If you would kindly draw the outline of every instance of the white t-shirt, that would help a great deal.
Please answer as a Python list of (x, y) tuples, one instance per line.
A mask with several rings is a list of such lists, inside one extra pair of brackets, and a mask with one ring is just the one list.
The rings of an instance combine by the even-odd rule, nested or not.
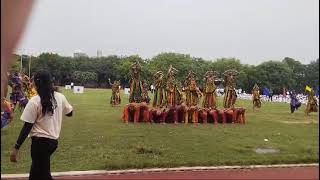
[(71, 112), (73, 108), (72, 107), (69, 103), (64, 95), (58, 92), (54, 92), (54, 96), (57, 103), (57, 107), (54, 109), (54, 113), (51, 115), (47, 113), (44, 117), (42, 114), (42, 107), (40, 97), (39, 95), (32, 97), (27, 104), (22, 114), (20, 119), (25, 122), (34, 123), (29, 136), (44, 137), (52, 139), (58, 139), (61, 130), (62, 120), (63, 116)]

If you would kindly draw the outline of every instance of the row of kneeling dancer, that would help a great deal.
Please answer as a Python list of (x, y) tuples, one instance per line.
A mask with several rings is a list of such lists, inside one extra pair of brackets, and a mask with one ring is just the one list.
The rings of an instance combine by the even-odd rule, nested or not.
[(236, 123), (245, 124), (245, 108), (234, 108), (218, 109), (202, 108), (195, 106), (188, 107), (182, 105), (178, 105), (174, 107), (166, 108), (154, 108), (148, 107), (147, 103), (130, 103), (125, 106), (122, 119), (126, 123), (132, 122), (137, 123), (141, 122), (158, 123), (218, 123)]

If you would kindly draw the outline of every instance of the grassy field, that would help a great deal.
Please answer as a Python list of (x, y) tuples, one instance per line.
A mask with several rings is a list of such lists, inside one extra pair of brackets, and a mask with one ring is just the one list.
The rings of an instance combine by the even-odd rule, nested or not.
[[(52, 155), (52, 171), (90, 170), (95, 169), (118, 169), (160, 167), (195, 166), (229, 165), (268, 164), (291, 163), (312, 163), (319, 162), (319, 113), (311, 113), (311, 116), (304, 116), (305, 105), (293, 114), (289, 113), (289, 104), (275, 103), (263, 103), (260, 112), (253, 112), (251, 101), (238, 100), (236, 106), (241, 106), (247, 108), (247, 124), (243, 125), (235, 124), (218, 125), (210, 124), (177, 124), (125, 124), (120, 121), (124, 104), (128, 102), (127, 97), (122, 93), (122, 105), (118, 107), (111, 107), (109, 103), (111, 91), (100, 89), (86, 89), (84, 94), (74, 94), (68, 90), (64, 90), (65, 95), (74, 108), (74, 117), (64, 119), (61, 135), (57, 151)], [(9, 156), (23, 124), (19, 118), (21, 112), (16, 112), (14, 120), (7, 128), (1, 130), (1, 173), (28, 173), (31, 164), (30, 149), (30, 139), (28, 138), (21, 148), (17, 163), (9, 163)], [(268, 154), (258, 154), (253, 150), (257, 148), (272, 148), (280, 150), (280, 153)], [(221, 107), (221, 98), (219, 98), (219, 107)], [(267, 143), (264, 139), (268, 139)]]

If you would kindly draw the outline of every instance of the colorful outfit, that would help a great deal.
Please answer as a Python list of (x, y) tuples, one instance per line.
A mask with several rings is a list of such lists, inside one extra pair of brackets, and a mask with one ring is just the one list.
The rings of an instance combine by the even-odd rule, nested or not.
[(175, 80), (175, 75), (177, 71), (177, 70), (170, 65), (168, 72), (166, 90), (166, 106), (169, 107), (175, 107), (176, 105), (181, 103), (181, 92), (178, 88), (177, 83)]
[(311, 91), (308, 96), (308, 100), (307, 105), (305, 112), (308, 116), (310, 112), (317, 112), (318, 110), (317, 105), (318, 107), (317, 103), (317, 99), (316, 99), (314, 90), (311, 90)]
[(30, 88), (29, 86), (27, 93), (28, 97), (28, 99), (30, 99), (35, 96), (38, 95), (36, 89), (32, 84)]
[(188, 75), (186, 84), (187, 86), (186, 91), (185, 89), (186, 95), (186, 105), (189, 106), (197, 106), (199, 102), (202, 95), (201, 92), (197, 86), (197, 84), (195, 80), (195, 73), (191, 71), (190, 71)]
[(154, 93), (154, 97), (152, 105), (154, 107), (160, 107), (160, 108), (164, 106), (164, 94), (163, 75), (162, 71), (157, 72), (154, 76), (154, 86), (155, 88)]
[(216, 104), (216, 99), (217, 95), (216, 94), (216, 90), (215, 79), (217, 75), (217, 72), (209, 71), (207, 72), (206, 72), (205, 76), (204, 91), (203, 89), (204, 94), (203, 107), (206, 108), (211, 108), (215, 109), (217, 107)]
[(147, 103), (148, 105), (150, 102), (150, 98), (148, 94), (148, 90), (149, 88), (147, 84), (146, 83), (142, 83), (143, 85), (142, 84), (143, 88), (143, 94), (142, 92), (143, 100), (142, 101)]
[(2, 105), (3, 107), (3, 111), (1, 111), (1, 128), (2, 128), (8, 125), (12, 119), (13, 117), (13, 108), (11, 103), (5, 99), (4, 99), (2, 103), (3, 103)]
[(301, 102), (299, 102), (294, 92), (290, 92), (289, 95), (291, 99), (290, 104), (290, 108), (292, 114), (295, 110), (296, 110), (301, 106)]
[(28, 102), (28, 100), (25, 96), (22, 89), (23, 87), (23, 82), (21, 77), (17, 74), (15, 74), (9, 77), (9, 84), (12, 88), (12, 93), (10, 95), (10, 100), (13, 105), (14, 109), (16, 105), (19, 101), (19, 105), (20, 103), (21, 107), (25, 107)]
[(120, 92), (119, 88), (120, 84), (120, 82), (115, 80), (113, 84), (112, 84), (109, 79), (109, 82), (112, 88), (112, 95), (110, 99), (110, 104), (113, 105), (119, 105), (121, 103)]
[(132, 79), (131, 80), (130, 89), (129, 102), (132, 103), (132, 102), (139, 103), (143, 101), (143, 88), (142, 84), (140, 80), (141, 67), (138, 61), (134, 63), (131, 68)]
[(253, 108), (261, 108), (261, 106), (260, 93), (259, 88), (257, 84), (255, 84), (252, 91), (253, 101)]
[(237, 71), (233, 70), (226, 70), (228, 71), (224, 72), (225, 80), (225, 87), (224, 94), (225, 92), (224, 99), (224, 103), (223, 101), (224, 107), (225, 108), (233, 108), (237, 98), (237, 95), (235, 89), (236, 88), (235, 77), (238, 73)]
[(185, 90), (186, 94), (186, 104), (188, 108), (187, 109), (186, 119), (188, 119), (184, 122), (187, 123), (190, 121), (193, 123), (198, 123), (198, 105), (200, 101), (201, 96), (202, 96), (201, 92), (197, 86), (197, 84), (195, 80), (195, 73), (191, 71), (189, 71), (189, 74), (188, 74), (186, 83), (187, 87)]

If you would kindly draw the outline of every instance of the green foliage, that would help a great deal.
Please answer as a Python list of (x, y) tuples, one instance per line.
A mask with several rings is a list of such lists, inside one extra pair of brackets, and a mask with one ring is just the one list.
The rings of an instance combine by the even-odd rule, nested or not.
[(319, 59), (318, 59), (314, 61), (313, 61), (309, 64), (306, 66), (305, 77), (305, 81), (303, 81), (305, 84), (310, 85), (313, 87), (318, 87), (319, 85)]
[[(251, 92), (253, 86), (256, 82), (261, 88), (265, 87), (272, 88), (275, 93), (282, 93), (283, 88), (300, 92), (304, 92), (305, 84), (314, 87), (319, 86), (319, 59), (313, 61), (309, 64), (305, 65), (289, 57), (285, 57), (282, 61), (267, 61), (256, 66), (244, 64), (238, 59), (234, 58), (221, 58), (211, 61), (196, 57), (192, 57), (188, 54), (170, 53), (161, 53), (150, 59), (144, 59), (137, 55), (120, 57), (115, 55), (111, 55), (106, 57), (95, 58), (83, 57), (79, 58), (65, 57), (50, 53), (44, 53), (37, 57), (32, 57), (31, 73), (41, 69), (47, 69), (55, 78), (55, 85), (61, 85), (70, 84), (70, 82), (83, 83), (82, 85), (93, 87), (110, 87), (107, 79), (116, 80), (120, 80), (121, 86), (128, 87), (131, 79), (130, 67), (132, 63), (138, 60), (142, 66), (142, 72), (141, 77), (147, 84), (152, 84), (152, 77), (154, 73), (161, 70), (166, 74), (170, 63), (179, 71), (175, 79), (183, 84), (188, 73), (189, 69), (196, 73), (199, 86), (203, 86), (203, 77), (206, 71), (211, 70), (217, 71), (221, 74), (228, 69), (235, 69), (240, 72), (237, 81), (237, 87), (242, 89), (247, 92)], [(13, 70), (20, 70), (20, 56), (15, 56), (16, 61), (13, 65)], [(28, 61), (24, 60), (23, 71), (28, 73)], [(90, 77), (82, 77), (87, 75)]]
[(267, 87), (271, 87), (275, 93), (281, 93), (282, 88), (288, 88), (290, 84), (291, 86), (292, 80), (290, 76), (292, 73), (292, 71), (287, 64), (281, 62), (275, 61), (269, 61), (261, 64), (256, 67), (257, 68), (257, 72), (259, 72), (259, 80), (261, 84), (260, 86)]
[(20, 62), (21, 64), (20, 60), (20, 56), (16, 55), (14, 55), (14, 58), (12, 59), (14, 59), (12, 63), (11, 70), (16, 72), (20, 71), (20, 65), (21, 67)]
[(97, 79), (97, 74), (94, 72), (87, 72), (79, 71), (75, 71), (74, 73), (73, 71), (72, 78), (75, 82), (75, 83), (79, 83), (81, 85), (87, 84), (91, 82), (95, 83), (96, 82), (98, 78)]

